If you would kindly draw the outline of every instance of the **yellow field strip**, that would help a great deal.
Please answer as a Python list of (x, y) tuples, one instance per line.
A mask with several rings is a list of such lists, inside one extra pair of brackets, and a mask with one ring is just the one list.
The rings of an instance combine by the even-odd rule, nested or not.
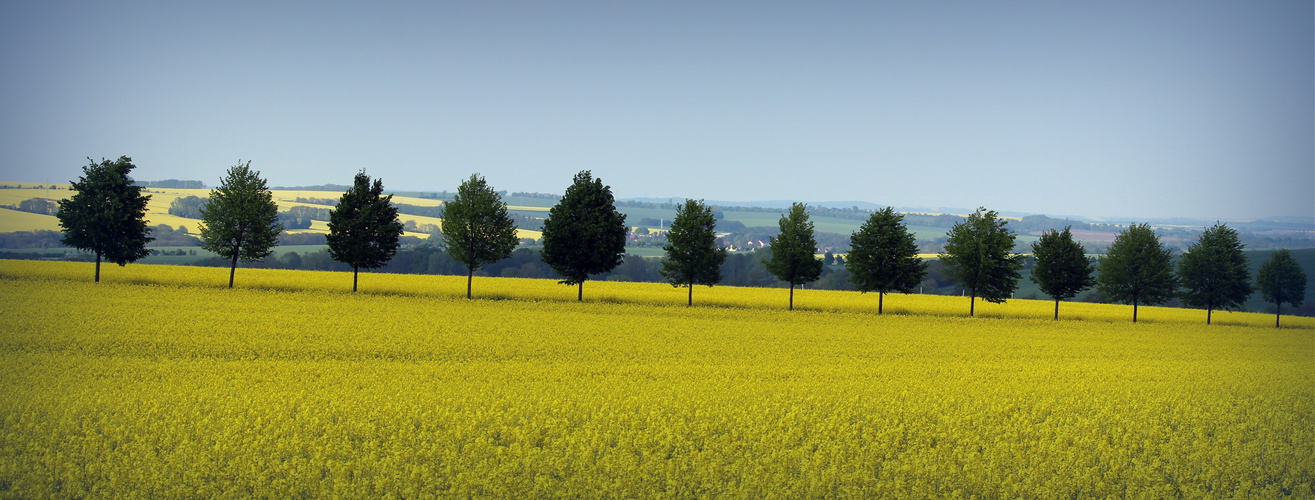
[[(227, 287), (227, 269), (137, 264), (101, 267), (103, 282), (145, 283), (172, 286)], [(366, 292), (442, 298), (465, 296), (465, 277), (379, 273), (361, 273), (361, 289)], [(246, 287), (292, 291), (334, 292), (343, 290), (343, 280), (350, 284), (351, 273), (238, 268), (239, 284)], [(586, 300), (665, 306), (685, 305), (687, 291), (661, 283), (636, 283), (587, 280), (584, 290)], [(694, 290), (695, 305), (769, 310), (786, 307), (788, 290), (780, 288), (701, 286)], [(563, 286), (550, 279), (500, 278), (478, 278), (475, 287), (488, 290), (481, 295), (496, 299), (538, 301), (575, 300), (576, 288)], [(795, 308), (809, 311), (847, 313), (875, 313), (877, 294), (802, 288), (795, 289)], [(967, 316), (969, 303), (966, 297), (913, 294), (888, 294), (883, 301), (886, 315)], [(0, 260), (0, 277), (80, 280), (93, 274), (91, 263)], [(1051, 319), (1054, 303), (1047, 300), (1011, 299), (999, 305), (978, 300), (976, 307), (977, 318)], [(1122, 323), (1131, 320), (1131, 306), (1064, 301), (1060, 313), (1061, 320), (1080, 320)], [(1147, 306), (1139, 307), (1139, 323), (1204, 324), (1205, 310)], [(1216, 311), (1214, 323), (1228, 325), (1273, 326), (1272, 314)], [(1315, 330), (1315, 318), (1284, 317), (1285, 325)]]

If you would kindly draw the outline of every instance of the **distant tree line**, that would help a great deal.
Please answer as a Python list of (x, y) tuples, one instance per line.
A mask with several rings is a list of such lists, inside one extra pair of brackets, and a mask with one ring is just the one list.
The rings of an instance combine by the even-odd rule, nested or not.
[[(330, 210), (303, 206), (293, 206), (286, 211), (278, 212), (278, 218), (284, 228), (289, 230), (310, 228), (315, 220), (328, 220)], [(210, 199), (192, 195), (175, 198), (167, 210), (169, 214), (185, 218), (202, 219), (202, 210)]]
[(522, 192), (514, 192), (510, 195), (515, 197), (547, 199), (556, 201), (561, 199), (561, 195), (548, 193)]
[(30, 198), (32, 199), (22, 200), (12, 208), (19, 211), (44, 215), (56, 215), (58, 211), (58, 201), (44, 198)]
[[(683, 207), (683, 204), (673, 202), (649, 202), (633, 200), (617, 200), (615, 203), (617, 207), (626, 208), (663, 209), (661, 210), (677, 210)], [(713, 209), (717, 219), (721, 219), (721, 211)]]
[(135, 183), (143, 187), (150, 188), (173, 189), (204, 189), (205, 185), (202, 181), (194, 180), (188, 180), (168, 179), (157, 181), (135, 181)]
[(190, 235), (187, 227), (181, 225), (176, 229), (164, 224), (149, 227), (151, 235), (154, 239), (148, 246), (200, 246), (201, 242), (199, 238)]
[(271, 190), (292, 191), (327, 191), (331, 192), (336, 191), (344, 191), (350, 189), (351, 186), (332, 184), (321, 184), (323, 185), (303, 186), (277, 186), (270, 188)]
[(279, 212), (278, 217), (284, 228), (289, 230), (298, 229), (306, 229), (310, 228), (315, 220), (329, 220), (330, 209), (325, 209), (302, 206), (292, 206), (287, 211)]
[(315, 204), (318, 205), (336, 206), (338, 200), (334, 199), (320, 198), (314, 198), (296, 197), (295, 201), (299, 203)]
[(0, 185), (0, 189), (51, 189), (55, 190), (66, 189), (63, 186), (54, 184), (48, 185), (35, 184), (37, 185), (27, 186), (5, 185)]
[(68, 248), (61, 241), (63, 237), (63, 231), (38, 230), (34, 231), (23, 231), (4, 233), (0, 233), (0, 248), (7, 249), (29, 249), (52, 248)]

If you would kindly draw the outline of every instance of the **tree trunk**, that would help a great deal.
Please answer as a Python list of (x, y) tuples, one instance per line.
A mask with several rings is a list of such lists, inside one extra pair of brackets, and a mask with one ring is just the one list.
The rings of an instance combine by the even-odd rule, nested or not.
[(1053, 319), (1057, 321), (1058, 319), (1059, 303), (1059, 299), (1056, 299), (1055, 302), (1054, 314), (1054, 318)]
[(100, 278), (100, 268), (102, 256), (101, 252), (97, 252), (96, 256), (95, 271), (95, 282), (98, 283)]
[(358, 270), (359, 270), (358, 266), (353, 266), (353, 293), (357, 292), (358, 274)]
[(578, 284), (578, 291), (577, 300), (578, 302), (582, 302), (582, 289), (584, 280), (581, 280)]
[(230, 272), (229, 288), (232, 289), (233, 287), (236, 265), (237, 265), (240, 248), (240, 245), (234, 249), (234, 251), (231, 263)]
[(879, 292), (879, 300), (878, 313), (879, 315), (883, 314), (884, 298), (884, 292)]
[(468, 300), (472, 298), (472, 289), (473, 275), (474, 267), (468, 267), (468, 272), (467, 295)]
[(691, 307), (692, 305), (692, 292), (694, 284), (693, 280), (689, 284), (687, 307)]
[(975, 288), (970, 295), (970, 317), (973, 317), (975, 314)]
[(1133, 314), (1133, 323), (1137, 323), (1137, 310), (1138, 306), (1137, 301), (1138, 300), (1134, 299), (1133, 304), (1134, 309)]
[(789, 302), (789, 309), (787, 309), (793, 311), (793, 301), (794, 283), (791, 283), (790, 289)]
[(1208, 306), (1207, 313), (1207, 325), (1211, 325), (1212, 310), (1212, 306)]
[(1275, 325), (1277, 329), (1278, 328), (1280, 327), (1279, 321), (1280, 321), (1281, 310), (1281, 306), (1282, 302), (1281, 301), (1276, 303), (1276, 321)]

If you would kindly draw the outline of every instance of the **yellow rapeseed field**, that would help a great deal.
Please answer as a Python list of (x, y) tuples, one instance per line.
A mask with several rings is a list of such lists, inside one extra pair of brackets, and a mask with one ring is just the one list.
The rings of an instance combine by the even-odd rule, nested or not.
[(1285, 317), (1285, 329), (1273, 329), (1271, 316), (1234, 313), (1206, 328), (1201, 312), (1145, 307), (1143, 323), (1132, 324), (1124, 307), (1066, 303), (1062, 321), (1049, 321), (1049, 302), (1019, 301), (979, 306), (979, 318), (965, 318), (967, 302), (957, 297), (888, 296), (886, 316), (875, 316), (872, 294), (803, 290), (796, 297), (797, 311), (784, 311), (785, 290), (699, 287), (693, 308), (683, 307), (684, 291), (660, 284), (586, 282), (584, 303), (574, 302), (574, 289), (546, 280), (476, 279), (476, 300), (464, 300), (465, 277), (364, 274), (356, 295), (346, 273), (239, 269), (236, 289), (228, 290), (224, 269), (137, 265), (105, 267), (100, 285), (91, 283), (90, 263), (0, 262), (0, 497), (780, 497), (1235, 497), (1315, 497), (1315, 321)]

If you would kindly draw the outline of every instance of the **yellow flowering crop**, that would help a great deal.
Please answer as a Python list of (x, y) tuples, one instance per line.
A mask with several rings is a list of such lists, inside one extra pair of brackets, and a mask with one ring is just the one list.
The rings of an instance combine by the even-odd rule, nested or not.
[(699, 287), (693, 308), (683, 307), (684, 292), (663, 284), (585, 283), (585, 303), (574, 302), (574, 290), (548, 280), (476, 279), (476, 300), (464, 300), (464, 277), (363, 274), (357, 295), (343, 273), (238, 269), (238, 289), (226, 290), (226, 269), (139, 265), (103, 268), (102, 284), (90, 283), (89, 264), (0, 261), (0, 497), (732, 497), (1030, 497), (1315, 496), (1315, 346), (1310, 318), (1293, 318), (1292, 328), (1274, 329), (1271, 316), (1233, 313), (1208, 328), (1194, 311), (1145, 307), (1144, 322), (1132, 324), (1121, 305), (1066, 304), (1068, 321), (1049, 321), (1049, 301), (979, 304), (979, 318), (966, 318), (966, 298), (890, 295), (885, 316), (873, 315), (873, 295), (806, 290), (795, 297), (804, 310), (784, 311), (785, 290)]

